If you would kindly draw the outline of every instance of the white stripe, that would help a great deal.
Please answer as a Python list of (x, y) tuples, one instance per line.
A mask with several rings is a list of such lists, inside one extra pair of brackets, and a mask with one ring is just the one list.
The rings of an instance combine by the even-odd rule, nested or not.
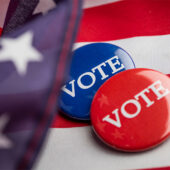
[(48, 11), (50, 9), (54, 8), (56, 6), (53, 0), (40, 0), (40, 1), (34, 12), (35, 13), (42, 13), (40, 12), (44, 13)]
[(42, 154), (42, 156), (35, 167), (36, 170), (53, 170), (57, 169), (62, 170), (101, 170), (108, 169), (106, 170), (133, 169), (146, 168), (157, 167), (170, 166), (170, 160), (169, 162), (170, 154), (169, 150), (170, 146), (170, 139), (161, 145), (154, 149), (146, 152), (129, 154), (127, 153), (117, 152), (112, 149), (108, 147), (98, 140), (98, 138), (94, 135), (90, 126), (88, 127), (60, 129), (51, 129), (47, 143)]
[[(113, 41), (108, 41), (108, 43), (111, 43), (119, 46), (129, 53), (133, 59), (136, 65), (136, 67), (145, 68), (149, 68), (157, 70), (167, 74), (170, 74), (170, 69), (169, 65), (170, 61), (170, 35), (164, 35), (160, 36), (151, 36), (137, 37), (119, 40)], [(76, 49), (82, 46), (93, 42), (82, 42), (80, 43), (76, 43), (74, 49)]]
[(84, 0), (84, 3), (83, 8), (89, 8), (103, 5), (116, 2), (121, 1), (122, 0)]

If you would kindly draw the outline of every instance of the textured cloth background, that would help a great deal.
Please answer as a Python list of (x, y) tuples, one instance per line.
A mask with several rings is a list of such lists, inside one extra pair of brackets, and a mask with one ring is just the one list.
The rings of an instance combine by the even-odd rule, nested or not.
[[(85, 0), (84, 7), (83, 16), (79, 30), (79, 34), (74, 49), (86, 44), (94, 42), (110, 42), (123, 48), (131, 55), (135, 62), (137, 67), (153, 68), (166, 74), (170, 74), (170, 9), (170, 0), (123, 0)], [(90, 123), (87, 123), (75, 121), (69, 119), (60, 114), (58, 114), (52, 125), (48, 139), (42, 155), (36, 165), (35, 170), (53, 170), (55, 169), (66, 170), (70, 169), (75, 170), (101, 170), (105, 169), (109, 170), (130, 169), (153, 169), (166, 170), (170, 169), (170, 139), (155, 149), (146, 152), (131, 154), (123, 153), (112, 150), (103, 144), (95, 135), (92, 130)], [(45, 11), (54, 5), (53, 1), (41, 0), (35, 12)], [(4, 7), (3, 10), (5, 12)]]

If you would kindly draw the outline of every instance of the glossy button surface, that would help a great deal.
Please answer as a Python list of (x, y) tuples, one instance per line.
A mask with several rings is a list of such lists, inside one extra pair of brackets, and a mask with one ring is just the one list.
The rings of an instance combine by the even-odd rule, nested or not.
[(116, 74), (124, 70), (134, 68), (134, 63), (128, 53), (123, 50), (117, 46), (111, 44), (105, 43), (94, 43), (81, 47), (74, 51), (73, 58), (69, 75), (66, 83), (63, 87), (61, 96), (59, 104), (61, 110), (66, 114), (71, 117), (78, 119), (88, 120), (90, 117), (90, 108), (92, 100), (97, 90), (107, 79)]
[(119, 150), (133, 152), (141, 151), (149, 149), (159, 144), (165, 140), (169, 136), (170, 132), (170, 78), (162, 73), (153, 70), (147, 69), (132, 69), (120, 73), (114, 76), (107, 81), (101, 86), (96, 94), (92, 103), (91, 110), (91, 118), (93, 127), (98, 136), (106, 143), (112, 147)]

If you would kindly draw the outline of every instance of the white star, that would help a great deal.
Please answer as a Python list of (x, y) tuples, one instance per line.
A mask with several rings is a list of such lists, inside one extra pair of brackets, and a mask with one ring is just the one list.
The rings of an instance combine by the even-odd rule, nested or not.
[(40, 52), (32, 46), (33, 37), (33, 33), (29, 31), (19, 37), (15, 39), (5, 38), (6, 39), (1, 39), (0, 44), (1, 46), (2, 44), (2, 48), (0, 51), (0, 62), (11, 61), (12, 61), (16, 68), (19, 74), (22, 75), (26, 74), (28, 62), (33, 62), (37, 61), (38, 62), (42, 60), (42, 56)]
[(2, 132), (4, 129), (9, 120), (9, 117), (6, 115), (2, 115), (0, 118), (0, 149), (8, 149), (12, 147), (12, 142), (5, 136), (4, 136)]

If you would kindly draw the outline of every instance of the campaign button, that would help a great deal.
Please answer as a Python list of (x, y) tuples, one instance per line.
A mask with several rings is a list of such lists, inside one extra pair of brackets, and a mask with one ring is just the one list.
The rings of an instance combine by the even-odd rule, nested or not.
[(149, 69), (132, 69), (120, 73), (114, 76), (107, 81), (100, 87), (98, 91), (94, 97), (91, 108), (91, 119), (93, 128), (99, 137), (106, 143), (112, 147), (119, 150), (133, 152), (141, 151), (149, 149), (154, 147), (161, 143), (166, 139), (167, 139), (170, 133), (170, 81), (169, 77), (159, 72)]
[(73, 59), (71, 64), (71, 68), (66, 83), (62, 88), (61, 95), (59, 102), (59, 106), (62, 111), (67, 115), (73, 118), (84, 120), (89, 120), (90, 116), (90, 108), (92, 100), (98, 88), (108, 79), (112, 76), (122, 71), (133, 68), (135, 67), (134, 63), (128, 53), (119, 47), (108, 43), (95, 43), (86, 45), (75, 50), (73, 54)]

